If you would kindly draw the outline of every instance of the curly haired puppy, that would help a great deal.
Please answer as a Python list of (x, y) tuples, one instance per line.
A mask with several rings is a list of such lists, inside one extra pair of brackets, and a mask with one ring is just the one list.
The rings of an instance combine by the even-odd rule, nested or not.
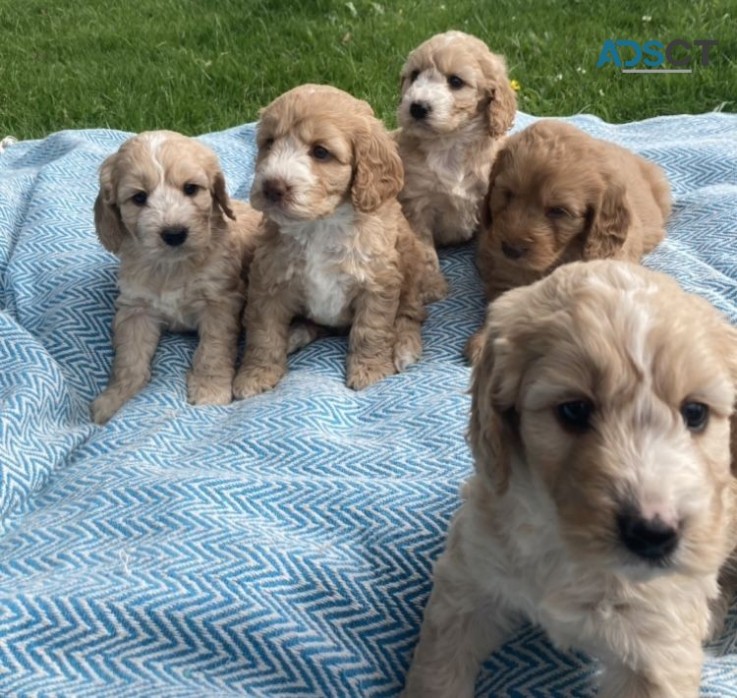
[[(571, 261), (607, 258), (638, 261), (664, 239), (666, 222), (671, 209), (670, 187), (662, 170), (656, 165), (616, 145), (592, 137), (563, 121), (541, 120), (509, 138), (498, 154), (490, 175), (489, 191), (482, 209), (482, 224), (476, 261), (485, 286), (487, 299), (492, 300), (505, 290), (537, 281), (558, 266)], [(480, 337), (475, 336), (467, 349), (471, 358), (478, 356)]]
[(395, 134), (405, 170), (405, 185), (399, 196), (406, 216), (415, 231), (426, 244), (429, 264), (437, 270), (437, 257), (433, 246), (461, 243), (470, 239), (478, 227), (480, 207), (488, 186), (489, 172), (502, 139), (512, 125), (516, 111), (516, 98), (508, 79), (504, 58), (491, 52), (482, 40), (455, 30), (431, 37), (410, 53), (401, 71), (401, 100), (398, 110), (398, 120), (401, 127)]
[(737, 391), (737, 331), (703, 299), (684, 293), (673, 279), (627, 262), (600, 261), (565, 265), (540, 282), (505, 293), (491, 307), (484, 350), (473, 376), (470, 442), (477, 472), (464, 486), (464, 501), (451, 527), (446, 550), (436, 564), (434, 584), (407, 683), (406, 696), (471, 697), (480, 663), (525, 619), (541, 625), (559, 648), (576, 647), (601, 659), (604, 669), (600, 695), (616, 698), (681, 698), (698, 696), (703, 642), (710, 628), (710, 607), (720, 594), (718, 574), (736, 544), (737, 481), (730, 475), (730, 427)]
[(237, 397), (248, 397), (274, 387), (286, 371), (288, 328), (293, 317), (303, 316), (325, 327), (350, 328), (347, 385), (358, 390), (401, 370), (418, 359), (422, 350), (420, 333), (424, 312), (419, 290), (419, 245), (406, 221), (396, 197), (402, 185), (402, 166), (394, 143), (368, 104), (334, 87), (304, 84), (280, 96), (262, 112), (257, 136), (259, 147), (251, 196), (252, 205), (265, 213), (265, 238), (254, 259), (245, 314), (246, 352), (233, 389)]
[(151, 361), (163, 330), (198, 331), (200, 340), (187, 381), (189, 401), (195, 404), (226, 404), (231, 401), (240, 319), (246, 291), (242, 273), (247, 268), (258, 242), (261, 215), (244, 203), (230, 200), (216, 154), (201, 143), (171, 131), (153, 131), (134, 136), (103, 162), (100, 172), (100, 190), (94, 206), (96, 230), (103, 246), (120, 257), (119, 288), (114, 325), (115, 357), (108, 386), (92, 405), (92, 420), (103, 424), (149, 381)]
[(479, 242), (478, 261), (490, 301), (509, 288), (532, 283), (562, 264), (572, 261), (608, 258), (637, 261), (665, 238), (665, 224), (671, 209), (670, 187), (660, 167), (617, 145), (594, 138), (573, 126), (561, 121), (541, 120), (509, 138), (499, 153), (490, 175), (489, 190), (483, 209), (484, 223)]

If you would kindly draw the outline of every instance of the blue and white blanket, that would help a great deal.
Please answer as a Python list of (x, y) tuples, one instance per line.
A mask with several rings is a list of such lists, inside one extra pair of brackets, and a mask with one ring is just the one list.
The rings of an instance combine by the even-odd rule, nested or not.
[[(90, 424), (88, 405), (105, 385), (112, 357), (111, 335), (117, 261), (98, 244), (91, 219), (99, 164), (130, 134), (101, 130), (59, 132), (45, 139), (11, 144), (0, 156), (0, 695), (5, 696), (349, 696), (394, 696), (400, 691), (431, 584), (431, 565), (442, 549), (449, 519), (459, 503), (458, 488), (472, 468), (464, 437), (469, 409), (469, 371), (460, 355), (465, 340), (482, 319), (483, 307), (471, 246), (443, 253), (442, 266), (451, 283), (451, 297), (432, 306), (423, 334), (425, 346), (421, 363), (360, 393), (344, 387), (345, 338), (322, 339), (292, 357), (288, 377), (270, 394), (224, 407), (191, 407), (186, 403), (185, 378), (196, 345), (194, 336), (166, 335), (155, 356), (152, 382), (103, 429)], [(737, 114), (664, 117), (615, 127), (588, 115), (570, 119), (584, 130), (624, 145), (662, 164), (672, 183), (677, 201), (665, 243), (647, 259), (648, 266), (669, 272), (737, 321)], [(539, 630), (527, 626), (488, 661), (477, 688), (482, 696), (591, 696), (595, 666), (586, 656), (554, 650)], [(201, 137), (220, 155), (232, 196), (247, 199), (254, 159), (254, 126), (248, 125)], [(703, 696), (737, 697), (737, 614), (731, 613), (724, 635), (712, 645), (703, 673)], [(517, 129), (532, 122), (519, 114)]]

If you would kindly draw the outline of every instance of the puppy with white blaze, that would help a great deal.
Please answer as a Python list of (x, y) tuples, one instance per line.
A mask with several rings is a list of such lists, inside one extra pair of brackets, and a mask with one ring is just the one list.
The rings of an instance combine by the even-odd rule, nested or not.
[(350, 329), (346, 384), (358, 390), (401, 370), (419, 359), (421, 352), (421, 324), (426, 317), (419, 290), (421, 253), (396, 197), (402, 185), (402, 166), (395, 144), (368, 104), (334, 87), (305, 84), (282, 95), (263, 110), (258, 128), (258, 153), (251, 195), (252, 205), (265, 214), (265, 238), (254, 259), (245, 314), (246, 352), (234, 385), (235, 397), (248, 397), (273, 388), (286, 372), (290, 321), (301, 316), (323, 327)]
[(188, 398), (192, 404), (228, 404), (231, 400), (241, 314), (246, 294), (245, 275), (258, 242), (261, 215), (247, 204), (230, 199), (216, 154), (200, 142), (172, 131), (154, 131), (135, 135), (103, 162), (100, 172), (100, 189), (94, 207), (96, 231), (103, 246), (120, 258), (114, 334), (114, 361), (108, 387), (92, 402), (92, 419), (97, 423), (104, 423), (149, 382), (153, 357), (163, 330), (199, 332), (199, 343), (187, 381)]
[(478, 229), (481, 203), (487, 191), (489, 175), (496, 153), (513, 122), (516, 111), (516, 98), (509, 81), (504, 58), (491, 52), (484, 42), (473, 36), (457, 31), (451, 31), (431, 37), (410, 53), (401, 71), (401, 100), (398, 110), (399, 130), (395, 132), (405, 171), (405, 183), (399, 198), (406, 216), (425, 246), (429, 270), (438, 269), (434, 245), (458, 244), (469, 240)]
[(735, 399), (737, 392), (737, 332), (707, 301), (684, 292), (673, 279), (629, 262), (604, 260), (564, 265), (539, 282), (507, 292), (490, 306), (483, 352), (473, 374), (469, 439), (477, 471), (464, 487), (462, 505), (451, 526), (446, 548), (434, 569), (434, 584), (405, 688), (405, 697), (471, 698), (481, 662), (525, 620), (541, 625), (557, 647), (581, 649), (601, 660), (600, 695), (612, 698), (695, 698), (699, 693), (703, 641), (719, 627), (734, 580), (734, 551), (737, 535), (737, 482), (729, 470), (734, 464)]

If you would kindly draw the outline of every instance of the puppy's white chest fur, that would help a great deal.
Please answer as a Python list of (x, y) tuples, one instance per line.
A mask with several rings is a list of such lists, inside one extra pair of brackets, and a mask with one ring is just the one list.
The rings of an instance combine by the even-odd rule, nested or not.
[[(462, 539), (472, 570), (472, 576), (488, 595), (498, 600), (506, 610), (522, 615), (546, 628), (554, 642), (563, 647), (574, 645), (582, 624), (599, 613), (608, 592), (601, 579), (573, 565), (566, 553), (556, 525), (551, 503), (547, 499), (534, 496), (534, 484), (528, 481), (523, 484), (513, 481), (510, 489), (519, 488), (525, 492), (500, 505), (499, 516), (506, 524), (498, 529), (498, 519), (493, 523), (493, 535), (489, 535), (489, 520), (485, 517), (489, 506), (486, 500), (468, 502), (458, 519), (458, 524), (463, 531)], [(470, 483), (466, 486), (471, 492), (474, 486)]]
[(493, 159), (493, 142), (478, 129), (477, 125), (472, 125), (453, 138), (414, 145), (411, 141), (406, 145), (407, 150), (403, 155), (405, 163), (405, 187), (400, 196), (406, 214), (412, 223), (421, 230), (431, 231), (437, 244), (452, 244), (467, 240), (477, 227), (480, 203), (488, 186), (488, 179)]
[(309, 316), (316, 322), (327, 325), (336, 325), (341, 324), (349, 302), (348, 291), (352, 281), (351, 277), (339, 271), (339, 261), (333, 251), (322, 249), (316, 242), (307, 245), (305, 264), (305, 302)]
[(353, 207), (344, 204), (329, 219), (313, 222), (303, 226), (291, 233), (302, 247), (304, 263), (303, 272), (304, 304), (307, 315), (316, 322), (330, 326), (340, 326), (348, 324), (351, 319), (351, 305), (356, 287), (363, 278), (360, 264), (356, 264), (360, 256), (356, 238), (358, 233), (355, 223)]
[(201, 309), (200, 294), (194, 293), (184, 284), (173, 288), (163, 289), (155, 289), (145, 285), (127, 284), (121, 279), (119, 283), (121, 292), (117, 303), (122, 306), (137, 306), (145, 309), (149, 313), (159, 318), (164, 327), (173, 331), (195, 331), (198, 327)]
[(462, 199), (468, 199), (469, 195), (464, 184), (467, 174), (462, 157), (463, 153), (459, 147), (429, 152), (426, 157), (426, 164), (436, 177), (440, 191)]
[(166, 291), (156, 296), (152, 295), (148, 299), (154, 310), (170, 320), (177, 321), (181, 323), (183, 319), (182, 306), (182, 293), (179, 291)]
[(478, 188), (480, 179), (487, 183), (492, 160), (487, 136), (479, 131), (479, 124), (475, 122), (458, 131), (455, 138), (434, 144), (424, 152), (426, 168), (435, 176), (437, 189), (446, 195), (461, 201), (477, 201), (479, 194)]

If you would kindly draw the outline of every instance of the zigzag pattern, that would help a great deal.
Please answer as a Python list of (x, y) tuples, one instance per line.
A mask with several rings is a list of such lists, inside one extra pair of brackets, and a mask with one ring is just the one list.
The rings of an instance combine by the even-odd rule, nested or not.
[[(89, 402), (104, 387), (112, 357), (110, 338), (117, 262), (96, 242), (91, 215), (99, 165), (129, 134), (94, 130), (58, 133), (44, 140), (10, 145), (0, 159), (0, 695), (148, 696), (395, 696), (401, 688), (431, 584), (431, 565), (442, 549), (450, 517), (458, 504), (458, 487), (472, 469), (466, 443), (469, 372), (461, 357), (462, 345), (483, 318), (483, 301), (470, 247), (442, 253), (442, 265), (453, 289), (449, 298), (432, 306), (424, 330), (425, 351), (420, 364), (359, 394), (344, 388), (346, 342), (339, 338), (322, 339), (291, 358), (289, 377), (271, 394), (225, 407), (188, 407), (184, 377), (196, 347), (194, 337), (167, 335), (156, 352), (151, 383), (105, 429), (92, 426), (88, 417)], [(695, 117), (668, 117), (614, 127), (588, 115), (571, 119), (588, 132), (640, 151), (665, 166), (678, 197), (667, 241), (646, 260), (649, 266), (675, 274), (685, 287), (704, 296), (737, 321), (737, 116), (712, 114)], [(527, 626), (487, 661), (477, 687), (479, 696), (592, 696), (596, 666), (585, 656), (554, 649), (539, 630)], [(255, 128), (251, 124), (202, 137), (220, 155), (232, 193), (245, 199), (252, 176)], [(737, 698), (737, 614), (734, 610), (704, 667), (702, 696)], [(533, 119), (520, 113), (517, 129)]]

